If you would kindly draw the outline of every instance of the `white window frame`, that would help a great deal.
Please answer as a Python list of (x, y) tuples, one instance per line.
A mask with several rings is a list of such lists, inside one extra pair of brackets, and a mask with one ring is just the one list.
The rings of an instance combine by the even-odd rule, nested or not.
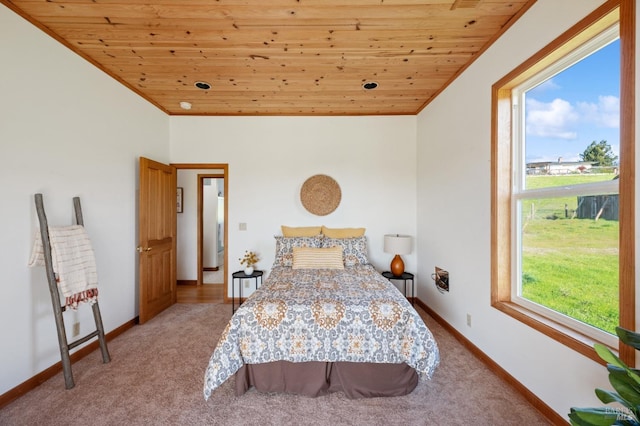
[(615, 180), (558, 187), (541, 188), (530, 190), (525, 189), (526, 170), (525, 151), (525, 129), (526, 120), (525, 93), (585, 58), (619, 39), (619, 24), (615, 24), (580, 46), (570, 53), (516, 87), (512, 88), (513, 124), (513, 133), (512, 138), (514, 142), (513, 156), (512, 209), (512, 275), (511, 280), (512, 302), (540, 315), (612, 347), (618, 346), (617, 336), (580, 321), (522, 297), (522, 218), (521, 205), (524, 200), (531, 199), (592, 195), (619, 194), (619, 180)]

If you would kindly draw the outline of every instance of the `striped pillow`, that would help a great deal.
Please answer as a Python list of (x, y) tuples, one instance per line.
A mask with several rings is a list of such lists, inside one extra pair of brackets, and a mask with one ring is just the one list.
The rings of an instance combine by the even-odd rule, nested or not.
[(344, 269), (342, 247), (338, 246), (328, 248), (293, 247), (293, 269)]

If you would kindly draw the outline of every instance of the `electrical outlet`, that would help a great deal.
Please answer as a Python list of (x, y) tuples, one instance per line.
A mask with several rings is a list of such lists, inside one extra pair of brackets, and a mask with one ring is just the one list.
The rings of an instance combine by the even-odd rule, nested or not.
[(72, 333), (72, 337), (75, 337), (79, 335), (80, 333), (80, 323), (78, 322), (74, 323), (73, 324)]
[(446, 271), (436, 266), (435, 269), (435, 273), (434, 277), (436, 286), (442, 291), (449, 292), (449, 275), (448, 271)]
[(472, 319), (471, 314), (467, 314), (467, 320), (466, 318), (467, 326), (470, 327), (471, 327), (471, 323)]
[(252, 280), (243, 280), (244, 288), (249, 288), (250, 286), (250, 281)]

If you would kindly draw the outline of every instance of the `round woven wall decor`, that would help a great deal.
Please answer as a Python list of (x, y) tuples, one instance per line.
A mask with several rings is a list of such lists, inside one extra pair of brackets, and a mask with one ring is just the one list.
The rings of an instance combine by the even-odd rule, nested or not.
[(306, 210), (315, 215), (324, 216), (334, 211), (340, 203), (341, 199), (341, 190), (337, 182), (332, 178), (326, 175), (318, 174), (309, 178), (303, 183), (300, 194), (301, 201)]

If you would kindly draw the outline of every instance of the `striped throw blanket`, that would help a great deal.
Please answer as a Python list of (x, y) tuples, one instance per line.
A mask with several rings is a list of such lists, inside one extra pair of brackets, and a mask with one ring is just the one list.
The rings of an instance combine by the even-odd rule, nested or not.
[[(64, 298), (66, 307), (75, 310), (80, 302), (88, 302), (92, 304), (97, 300), (98, 292), (97, 284), (98, 284), (96, 263), (94, 254), (89, 237), (84, 227), (79, 225), (61, 227), (49, 227), (49, 235), (52, 254), (52, 264), (60, 290)], [(29, 263), (29, 267), (38, 266), (44, 266), (44, 252), (41, 237), (39, 231), (35, 239)]]

